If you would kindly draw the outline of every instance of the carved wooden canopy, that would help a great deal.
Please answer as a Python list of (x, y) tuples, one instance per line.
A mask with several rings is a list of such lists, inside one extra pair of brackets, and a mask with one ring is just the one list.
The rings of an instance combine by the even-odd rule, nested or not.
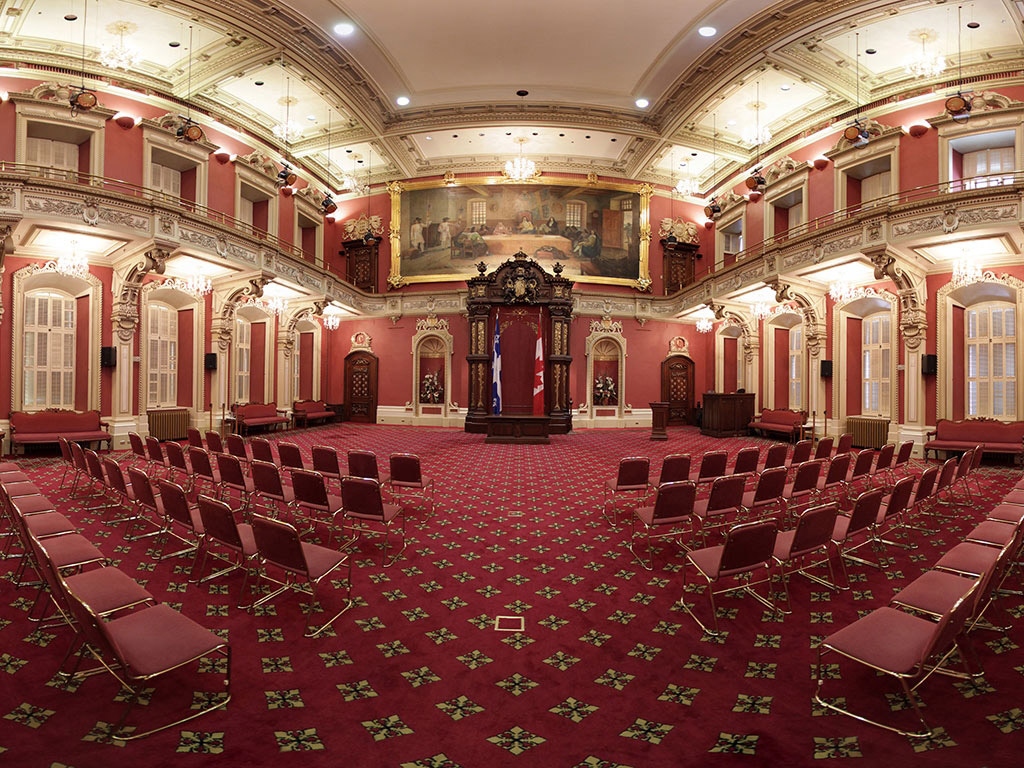
[(562, 266), (556, 262), (553, 274), (548, 272), (539, 264), (521, 251), (488, 274), (483, 274), (486, 267), (482, 262), (476, 266), (481, 273), (467, 281), (469, 289), (468, 305), (472, 313), (473, 307), (485, 307), (489, 310), (490, 305), (517, 306), (547, 305), (552, 308), (559, 307), (571, 308), (573, 281), (561, 275)]

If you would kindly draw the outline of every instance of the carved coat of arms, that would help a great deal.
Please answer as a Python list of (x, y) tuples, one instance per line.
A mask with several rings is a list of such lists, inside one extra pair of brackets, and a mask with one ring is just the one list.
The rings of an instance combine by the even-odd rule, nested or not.
[(518, 267), (506, 276), (503, 285), (505, 303), (534, 303), (537, 298), (538, 280), (525, 267)]

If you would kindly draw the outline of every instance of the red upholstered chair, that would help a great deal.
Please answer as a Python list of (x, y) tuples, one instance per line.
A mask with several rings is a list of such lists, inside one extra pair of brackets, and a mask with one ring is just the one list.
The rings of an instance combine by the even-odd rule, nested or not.
[(813, 495), (817, 493), (817, 486), (823, 464), (823, 460), (809, 460), (798, 465), (792, 481), (787, 483), (783, 493), (783, 497), (786, 503), (787, 513), (792, 513), (794, 508), (810, 504)]
[(981, 494), (980, 478), (976, 473), (980, 466), (984, 455), (984, 445), (979, 445), (974, 448), (975, 451), (969, 477), (974, 479), (976, 491)]
[[(92, 480), (90, 476), (83, 448), (77, 443), (70, 441), (69, 446), (72, 454), (75, 470), (75, 474), (69, 494), (74, 497), (81, 481), (83, 487), (88, 488), (92, 487)], [(94, 488), (94, 493), (89, 495), (93, 496), (97, 495)]]
[[(93, 605), (71, 585), (64, 582), (70, 609), (84, 637), (86, 649), (129, 690), (126, 709), (109, 736), (122, 741), (137, 739), (179, 725), (226, 706), (231, 699), (230, 688), (231, 673), (230, 647), (226, 641), (165, 604), (143, 607), (108, 621), (101, 619)], [(209, 696), (209, 703), (198, 705), (176, 720), (151, 728), (126, 725), (127, 718), (135, 704), (157, 678), (214, 653), (227, 658), (223, 697)]]
[(787, 467), (787, 460), (788, 448), (786, 444), (777, 443), (772, 445), (767, 449), (764, 460), (759, 466), (759, 469), (764, 470), (779, 467)]
[(140, 465), (144, 467), (148, 467), (150, 462), (145, 442), (141, 436), (135, 432), (128, 432), (131, 456), (129, 457), (135, 465)]
[(249, 444), (252, 455), (252, 461), (260, 461), (272, 464), (276, 464), (273, 454), (271, 443), (264, 438), (250, 438)]
[(278, 465), (253, 458), (250, 467), (254, 488), (254, 496), (258, 499), (268, 502), (264, 507), (276, 517), (282, 505), (286, 511), (294, 507), (295, 499), (292, 487), (283, 485)]
[(957, 464), (957, 469), (952, 482), (949, 487), (949, 498), (954, 498), (956, 490), (962, 490), (965, 498), (965, 504), (969, 505), (973, 504), (973, 500), (968, 482), (970, 473), (973, 465), (976, 449), (972, 448), (962, 454)]
[(327, 490), (325, 478), (318, 472), (297, 469), (292, 472), (292, 486), (295, 496), (295, 507), (300, 514), (304, 511), (306, 517), (310, 524), (309, 532), (315, 531), (317, 523), (328, 526), (332, 525), (336, 514), (342, 510), (342, 499), (338, 496), (330, 495)]
[(159, 440), (151, 435), (146, 438), (146, 449), (149, 461), (149, 470), (153, 475), (162, 470), (166, 478), (170, 476), (171, 465), (164, 453), (163, 449)]
[(278, 443), (278, 453), (281, 467), (291, 470), (301, 470), (305, 469), (301, 452), (299, 446), (293, 443), (283, 441)]
[(379, 472), (376, 454), (370, 451), (354, 450), (349, 450), (347, 454), (348, 476), (367, 478), (379, 481), (381, 480)]
[(792, 454), (786, 463), (786, 467), (791, 467), (798, 466), (810, 460), (812, 455), (813, 445), (811, 439), (805, 439), (797, 442), (794, 446)]
[[(634, 510), (631, 520), (631, 536), (628, 547), (638, 563), (647, 570), (653, 570), (653, 539), (674, 538), (681, 548), (685, 546), (681, 540), (682, 532), (678, 530), (679, 526), (690, 523), (696, 497), (696, 484), (690, 480), (662, 483), (657, 487), (653, 505), (640, 507)], [(635, 548), (637, 538), (641, 533), (638, 529), (638, 522), (642, 527), (642, 534), (647, 544), (647, 559), (642, 558)]]
[(838, 441), (833, 450), (833, 455), (840, 455), (852, 452), (853, 433), (844, 433), (839, 436)]
[[(119, 499), (113, 498), (101, 460), (96, 452), (91, 449), (84, 449), (83, 452), (88, 470), (88, 474), (93, 486), (96, 490), (100, 502), (84, 509), (88, 511), (108, 510), (120, 507)], [(121, 520), (106, 520), (106, 524), (115, 524)]]
[[(959, 596), (950, 610), (937, 622), (888, 607), (879, 608), (827, 637), (818, 648), (816, 701), (820, 706), (911, 738), (924, 739), (933, 735), (933, 731), (924, 718), (919, 697), (919, 687), (935, 670), (940, 669), (954, 645), (958, 645), (973, 604), (972, 592), (979, 587), (976, 580)], [(850, 697), (823, 696), (825, 657), (833, 653), (899, 680), (905, 700), (910, 703), (921, 725), (916, 731), (899, 728), (841, 707), (841, 701)], [(871, 675), (858, 676), (856, 680), (871, 680)], [(961, 647), (961, 657), (966, 660), (968, 656)]]
[(245, 513), (249, 508), (251, 501), (251, 496), (255, 489), (252, 478), (243, 472), (240, 459), (235, 455), (223, 453), (217, 453), (216, 457), (221, 486), (223, 490), (223, 498), (230, 499), (231, 490), (238, 493), (240, 507), (238, 511)]
[(875, 532), (880, 543), (899, 547), (905, 549), (914, 549), (918, 546), (912, 542), (896, 542), (882, 537), (906, 526), (906, 515), (914, 492), (915, 480), (913, 476), (906, 476), (897, 481), (890, 494), (883, 496), (876, 521)]
[(706, 529), (720, 527), (731, 524), (742, 508), (746, 481), (746, 475), (728, 475), (714, 479), (708, 497), (696, 500), (693, 510), (694, 518), (698, 524), (702, 541), (706, 542)]
[(420, 456), (407, 453), (394, 453), (389, 458), (389, 473), (388, 488), (394, 501), (401, 503), (405, 497), (410, 496), (421, 499), (430, 506), (430, 511), (434, 512), (435, 500), (435, 492), (433, 479), (422, 474)]
[[(908, 502), (908, 510), (913, 512), (915, 518), (923, 512), (933, 501), (933, 494), (940, 468), (936, 466), (929, 466), (918, 478), (913, 492)], [(904, 526), (908, 528), (920, 528), (907, 521)]]
[[(774, 547), (773, 556), (780, 567), (785, 594), (787, 608), (782, 612), (791, 614), (792, 608), (788, 586), (787, 564), (800, 564), (789, 573), (800, 573), (815, 582), (833, 588), (837, 588), (828, 551), (840, 506), (833, 502), (828, 504), (807, 508), (800, 514), (795, 529), (779, 532)], [(829, 574), (828, 582), (807, 570), (823, 563), (828, 566)], [(823, 560), (808, 562), (810, 558), (825, 555)]]
[(614, 504), (617, 495), (625, 495), (633, 498), (638, 505), (647, 494), (649, 489), (649, 460), (645, 457), (628, 457), (620, 460), (616, 478), (607, 480), (603, 487), (604, 497), (602, 513), (607, 521), (614, 526), (615, 522), (614, 516), (608, 517), (609, 508)]
[(659, 476), (658, 485), (660, 486), (666, 483), (683, 481), (689, 479), (691, 464), (691, 458), (689, 454), (673, 454), (665, 457), (662, 462)]
[[(780, 612), (770, 599), (773, 555), (777, 529), (774, 521), (755, 521), (734, 526), (727, 532), (724, 544), (692, 551), (687, 554), (683, 572), (683, 599), (679, 602), (683, 608), (697, 623), (705, 633), (715, 636), (720, 635), (715, 595), (736, 590), (744, 591), (774, 611)], [(687, 604), (685, 599), (689, 592), (687, 588), (687, 573), (690, 565), (706, 580), (712, 625), (712, 629), (705, 625)], [(730, 582), (728, 586), (715, 590), (714, 585), (724, 579), (754, 572), (762, 568), (766, 570), (764, 578), (741, 583)], [(760, 583), (768, 584), (768, 597), (763, 597), (751, 588)]]
[(339, 457), (337, 451), (333, 447), (320, 445), (312, 447), (312, 464), (313, 470), (318, 472), (324, 476), (325, 480), (335, 480), (338, 484), (340, 494), (340, 483), (342, 476)]
[(41, 539), (32, 537), (23, 520), (16, 517), (25, 555), (17, 577), (18, 587), (25, 586), (19, 578), (27, 565), (39, 575), (38, 590), (32, 607), (29, 612), (30, 619), (34, 617), (35, 610), (46, 591), (46, 582), (41, 569), (39, 553), (50, 561), (56, 571), (77, 570), (89, 565), (107, 565), (107, 559), (102, 552), (82, 535), (73, 533)]
[(815, 450), (814, 457), (816, 459), (828, 459), (832, 457), (833, 452), (834, 438), (829, 436), (825, 436), (820, 438)]
[(224, 445), (220, 433), (215, 431), (210, 430), (205, 433), (205, 437), (207, 449), (211, 454), (224, 453)]
[(821, 503), (827, 495), (833, 494), (838, 500), (847, 486), (847, 479), (850, 469), (852, 454), (848, 453), (836, 455), (830, 462), (824, 477), (819, 477), (816, 487), (815, 503)]
[(192, 553), (194, 555), (192, 567), (194, 573), (199, 544), (205, 532), (197, 507), (189, 503), (185, 490), (180, 485), (160, 478), (157, 485), (164, 515), (164, 525), (162, 541), (166, 544), (167, 537), (172, 536), (187, 546), (170, 554), (162, 551), (157, 559), (164, 560), (176, 556)]
[(187, 440), (189, 446), (202, 449), (205, 448), (201, 434), (199, 430), (193, 427), (187, 427)]
[(699, 484), (703, 482), (711, 482), (715, 479), (726, 475), (726, 470), (728, 458), (728, 453), (725, 451), (712, 451), (704, 453), (701, 459), (700, 466), (696, 469), (691, 469), (689, 480)]
[(887, 443), (879, 450), (876, 456), (876, 460), (875, 465), (872, 471), (872, 475), (876, 475), (891, 476), (892, 468), (892, 464), (895, 452), (895, 444)]
[[(60, 435), (58, 442), (64, 467), (59, 488), (63, 488), (65, 483), (67, 472), (72, 469), (74, 478), (74, 460), (68, 440), (64, 437)], [(12, 465), (15, 467), (18, 465)]]
[[(164, 523), (164, 515), (162, 502), (154, 491), (153, 485), (147, 474), (134, 467), (129, 467), (128, 472), (130, 484), (135, 501), (135, 508), (132, 514), (127, 519), (128, 524), (124, 533), (124, 539), (128, 541), (134, 541), (152, 536), (160, 535), (163, 531)], [(143, 524), (155, 525), (155, 530), (133, 535), (135, 528)]]
[(126, 515), (108, 522), (114, 524), (126, 522), (131, 519), (134, 513), (135, 501), (134, 492), (126, 480), (119, 464), (109, 457), (105, 457), (102, 461), (103, 470), (106, 476), (108, 488), (112, 491), (118, 505), (126, 511)]
[(168, 479), (171, 479), (173, 475), (177, 475), (187, 494), (191, 493), (195, 484), (194, 472), (188, 462), (181, 444), (175, 441), (167, 441), (165, 445), (165, 453), (169, 467)]
[(208, 492), (215, 496), (219, 496), (221, 491), (221, 479), (219, 470), (212, 464), (209, 453), (203, 448), (189, 445), (188, 450), (188, 459), (194, 474), (192, 486), (198, 490), (199, 483), (204, 481), (208, 486)]
[(957, 506), (957, 502), (952, 492), (952, 485), (958, 469), (958, 459), (952, 456), (943, 464), (934, 485), (933, 495), (934, 499), (925, 513), (948, 520), (954, 519), (950, 516), (939, 513), (935, 508), (938, 503), (944, 506)]
[[(271, 600), (287, 590), (299, 591), (310, 595), (309, 615), (313, 615), (313, 609), (317, 601), (317, 588), (320, 582), (343, 565), (347, 566), (347, 594), (342, 608), (323, 624), (306, 632), (305, 637), (316, 637), (355, 604), (352, 598), (352, 569), (351, 556), (326, 547), (301, 541), (296, 529), (291, 524), (254, 514), (252, 526), (260, 561), (263, 565), (276, 567), (284, 573), (284, 580), (279, 588), (255, 601), (250, 607), (254, 608)], [(260, 593), (260, 585), (258, 581), (256, 593)], [(265, 577), (260, 571), (260, 581)]]
[(898, 448), (892, 466), (894, 473), (901, 469), (909, 469), (915, 442), (912, 440), (901, 442)]
[(870, 476), (874, 461), (874, 453), (870, 450), (863, 450), (857, 454), (850, 467), (846, 479), (846, 489), (847, 499), (851, 499), (858, 491), (858, 485), (864, 485)]
[(757, 483), (754, 490), (744, 492), (741, 506), (744, 516), (752, 516), (760, 518), (767, 517), (767, 511), (773, 507), (778, 507), (777, 513), (785, 514), (786, 504), (783, 495), (787, 481), (788, 471), (785, 467), (778, 466), (762, 471), (758, 476)]
[(226, 436), (225, 440), (228, 454), (235, 456), (242, 464), (247, 466), (251, 459), (247, 450), (245, 440), (239, 434), (231, 433)]
[[(237, 523), (230, 507), (225, 503), (200, 493), (197, 500), (198, 509), (205, 533), (201, 543), (203, 555), (197, 569), (193, 571), (193, 583), (201, 583), (215, 579), (239, 569), (246, 569), (246, 573), (240, 588), (237, 607), (241, 608), (249, 573), (246, 565), (256, 559), (257, 553), (252, 527), (244, 523)], [(203, 576), (212, 545), (218, 545), (228, 550), (234, 557), (234, 561), (228, 561), (228, 566), (222, 569)], [(220, 559), (225, 560), (220, 555), (214, 555)]]
[(755, 474), (758, 470), (760, 452), (757, 447), (747, 447), (742, 449), (737, 453), (733, 469), (732, 474)]
[[(848, 589), (850, 582), (845, 562), (848, 560), (883, 570), (881, 562), (872, 562), (856, 556), (851, 553), (867, 544), (877, 546), (874, 528), (878, 520), (884, 489), (878, 488), (863, 492), (857, 499), (849, 516), (843, 515), (838, 516), (832, 534), (832, 541), (840, 558), (840, 561)], [(855, 544), (851, 543), (854, 539), (862, 537), (861, 541)]]
[[(406, 534), (406, 518), (400, 506), (383, 503), (380, 485), (375, 479), (346, 476), (342, 480), (343, 529), (345, 520), (349, 523), (353, 542), (361, 537), (366, 532), (368, 524), (377, 523), (383, 527), (384, 535), (384, 543), (382, 553), (382, 566), (386, 568), (394, 564), (404, 551), (407, 543)], [(388, 561), (388, 554), (391, 528), (400, 515), (402, 523), (401, 529), (402, 547)]]

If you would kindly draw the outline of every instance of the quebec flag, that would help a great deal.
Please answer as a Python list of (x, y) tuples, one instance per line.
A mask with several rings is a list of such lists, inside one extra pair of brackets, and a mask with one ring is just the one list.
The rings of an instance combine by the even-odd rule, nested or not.
[(501, 401), (502, 393), (501, 370), (500, 329), (500, 325), (496, 316), (495, 323), (495, 329), (492, 354), (492, 414), (497, 415), (501, 413)]

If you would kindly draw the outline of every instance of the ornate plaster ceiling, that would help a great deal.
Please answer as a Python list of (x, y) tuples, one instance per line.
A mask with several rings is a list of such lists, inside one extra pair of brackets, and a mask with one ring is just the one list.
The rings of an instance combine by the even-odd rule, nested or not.
[[(188, 100), (212, 119), (285, 150), (272, 130), (289, 118), (297, 132), (286, 148), (323, 178), (329, 149), (333, 182), (372, 166), (375, 180), (461, 172), (494, 172), (519, 149), (511, 137), (526, 136), (524, 151), (549, 170), (582, 171), (669, 183), (688, 175), (707, 185), (714, 148), (721, 167), (745, 168), (758, 152), (742, 135), (757, 121), (774, 135), (762, 152), (779, 142), (822, 127), (856, 108), (855, 33), (860, 32), (861, 103), (904, 93), (955, 88), (958, 37), (966, 76), (998, 76), (992, 83), (1017, 81), (1023, 44), (1021, 7), (1009, 0), (977, 0), (965, 5), (959, 28), (954, 4), (940, 0), (689, 0), (640, 0), (618, 5), (587, 0), (528, 0), (500, 9), (478, 0), (452, 0), (431, 6), (402, 0), (232, 0), (0, 0), (0, 74), (21, 78), (67, 80), (84, 65), (87, 76), (161, 100)], [(930, 79), (909, 77), (903, 69), (904, 56), (921, 50), (921, 29), (928, 49), (946, 60), (946, 72)], [(132, 70), (107, 69), (98, 60), (99, 47), (122, 41), (141, 54)], [(333, 31), (341, 21), (354, 25), (350, 36)], [(700, 25), (715, 25), (718, 34), (702, 38)]]

